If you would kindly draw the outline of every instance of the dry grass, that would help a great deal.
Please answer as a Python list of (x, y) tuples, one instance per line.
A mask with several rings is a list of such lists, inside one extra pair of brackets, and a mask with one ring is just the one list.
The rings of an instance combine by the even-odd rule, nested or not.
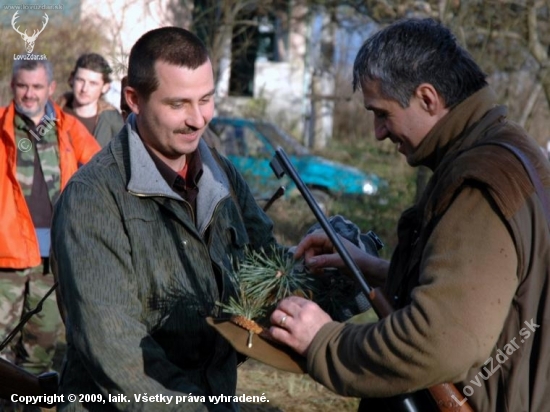
[[(353, 412), (357, 411), (360, 400), (356, 398), (341, 397), (316, 382), (306, 374), (296, 374), (279, 370), (254, 360), (250, 359), (239, 367), (238, 372), (237, 395), (245, 394), (251, 396), (264, 396), (270, 401), (263, 403), (241, 403), (241, 412), (317, 412), (332, 411)], [(367, 323), (376, 321), (377, 317), (372, 309), (362, 313), (347, 321), (354, 323)]]
[(254, 396), (260, 396), (264, 394), (269, 401), (265, 403), (241, 403), (241, 412), (283, 412), (357, 411), (359, 399), (342, 397), (335, 394), (314, 381), (307, 375), (302, 375), (281, 371), (253, 360), (249, 360), (239, 367), (238, 376), (237, 395), (243, 394)]
[(270, 207), (267, 213), (274, 222), (274, 234), (278, 242), (283, 245), (290, 246), (297, 244), (311, 226), (317, 222), (315, 217), (304, 200), (300, 196), (296, 196), (289, 199), (279, 199)]

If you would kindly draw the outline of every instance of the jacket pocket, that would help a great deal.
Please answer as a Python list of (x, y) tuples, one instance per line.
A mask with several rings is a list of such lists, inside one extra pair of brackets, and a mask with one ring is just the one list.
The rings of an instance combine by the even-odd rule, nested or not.
[(219, 213), (215, 216), (211, 227), (209, 243), (211, 253), (213, 258), (217, 261), (226, 257), (241, 260), (244, 256), (244, 250), (249, 240), (245, 225), (242, 220), (241, 215), (233, 201), (227, 199), (219, 209)]

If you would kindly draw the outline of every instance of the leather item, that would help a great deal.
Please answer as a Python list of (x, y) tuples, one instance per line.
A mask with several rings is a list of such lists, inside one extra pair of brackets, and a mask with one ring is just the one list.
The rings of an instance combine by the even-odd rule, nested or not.
[(247, 346), (249, 338), (249, 332), (243, 328), (233, 323), (227, 319), (215, 319), (207, 316), (206, 321), (211, 326), (227, 340), (237, 352), (268, 365), (284, 371), (300, 374), (307, 373), (306, 358), (298, 354), (288, 347), (274, 342), (263, 336), (254, 334), (252, 341), (252, 348)]

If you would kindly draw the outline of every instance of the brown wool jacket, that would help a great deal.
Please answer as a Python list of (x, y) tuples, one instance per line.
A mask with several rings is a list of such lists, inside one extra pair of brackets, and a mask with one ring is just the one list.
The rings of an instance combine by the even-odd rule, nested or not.
[(547, 349), (550, 345), (550, 305), (545, 303), (549, 294), (550, 252), (550, 233), (541, 205), (531, 183), (520, 162), (506, 149), (493, 145), (480, 145), (490, 141), (501, 140), (509, 142), (526, 154), (537, 169), (545, 187), (550, 188), (550, 167), (536, 143), (518, 127), (507, 121), (505, 107), (496, 106), (494, 93), (487, 86), (450, 111), (430, 132), (409, 161), (413, 166), (426, 165), (435, 172), (418, 205), (403, 213), (398, 226), (399, 243), (393, 255), (385, 289), (388, 296), (394, 296), (396, 311), (376, 324), (356, 325), (332, 322), (324, 326), (314, 339), (308, 352), (308, 371), (312, 377), (340, 394), (368, 398), (383, 397), (414, 391), (444, 382), (454, 382), (475, 411), (546, 411), (550, 359)]

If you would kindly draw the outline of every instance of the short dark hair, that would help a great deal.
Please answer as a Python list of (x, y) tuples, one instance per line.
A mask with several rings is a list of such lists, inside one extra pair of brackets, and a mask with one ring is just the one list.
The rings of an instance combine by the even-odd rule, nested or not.
[(111, 76), (112, 70), (108, 63), (104, 57), (96, 53), (88, 53), (82, 55), (78, 58), (74, 68), (71, 73), (70, 78), (72, 79), (78, 69), (81, 68), (86, 69), (102, 74), (102, 78), (104, 83), (111, 83)]
[(127, 117), (132, 111), (128, 104), (126, 100), (126, 95), (125, 97), (124, 89), (128, 84), (128, 76), (124, 76), (121, 80), (121, 84), (120, 103), (120, 108), (123, 119), (126, 120)]
[(49, 60), (15, 60), (13, 64), (12, 71), (12, 79), (14, 79), (17, 73), (21, 70), (33, 71), (42, 66), (45, 70), (47, 75), (48, 84), (51, 84), (54, 79), (53, 72), (53, 68)]
[(195, 35), (189, 31), (178, 27), (164, 27), (149, 31), (136, 41), (130, 52), (128, 70), (128, 85), (136, 90), (138, 94), (147, 99), (159, 86), (154, 66), (157, 61), (161, 61), (177, 66), (195, 69), (207, 62), (209, 58), (208, 51), (203, 42)]
[(451, 31), (433, 19), (403, 19), (392, 24), (375, 34), (364, 42), (355, 59), (353, 70), (353, 88), (354, 92), (361, 85), (361, 81), (376, 81), (385, 97), (397, 101), (403, 108), (408, 107), (410, 100), (418, 86), (423, 83), (431, 83), (444, 100), (446, 107), (453, 107), (480, 89), (487, 85), (485, 74), (467, 51), (460, 46)]

